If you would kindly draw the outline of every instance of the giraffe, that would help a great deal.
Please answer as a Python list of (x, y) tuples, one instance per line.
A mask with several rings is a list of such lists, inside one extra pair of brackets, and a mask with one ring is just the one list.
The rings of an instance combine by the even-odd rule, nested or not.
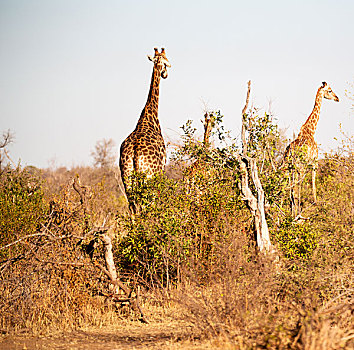
[[(319, 119), (321, 106), (323, 98), (339, 102), (339, 99), (326, 82), (322, 82), (322, 85), (318, 88), (315, 100), (315, 104), (311, 113), (304, 124), (302, 126), (296, 139), (291, 142), (287, 147), (284, 154), (283, 163), (291, 161), (296, 162), (296, 157), (299, 153), (299, 151), (303, 152), (304, 157), (307, 163), (311, 165), (312, 169), (312, 191), (315, 204), (317, 200), (316, 191), (316, 186), (315, 182), (318, 156), (318, 147), (315, 141), (314, 136)], [(298, 191), (297, 205), (299, 210), (300, 196), (300, 186)], [(304, 169), (302, 169), (300, 164), (300, 180), (304, 173)], [(294, 189), (291, 194), (293, 204), (295, 204)], [(292, 187), (294, 187), (293, 183)]]
[(204, 128), (203, 146), (204, 152), (200, 155), (199, 155), (197, 160), (185, 169), (183, 177), (185, 181), (186, 185), (186, 194), (195, 196), (195, 202), (198, 203), (203, 192), (205, 188), (205, 181), (210, 178), (214, 176), (211, 166), (207, 159), (208, 157), (208, 151), (211, 145), (210, 142), (211, 131), (215, 125), (215, 121), (216, 117), (211, 113), (206, 112), (202, 121)]
[[(201, 119), (204, 127), (203, 146), (207, 149), (211, 148), (210, 147), (210, 135), (215, 123), (215, 116), (211, 115), (210, 113), (206, 112), (204, 116), (204, 123)], [(194, 176), (197, 172), (202, 170), (206, 168), (208, 166), (207, 165), (206, 161), (199, 157), (196, 161), (185, 170), (185, 177), (190, 177)]]
[(135, 129), (123, 142), (120, 149), (120, 159), (119, 163), (122, 179), (129, 204), (131, 210), (136, 211), (135, 205), (129, 197), (129, 191), (131, 188), (131, 182), (130, 178), (134, 171), (145, 173), (149, 179), (156, 173), (163, 170), (166, 162), (166, 149), (158, 117), (159, 87), (161, 77), (165, 80), (168, 76), (167, 67), (171, 67), (166, 55), (165, 50), (163, 47), (160, 54), (157, 48), (154, 48), (155, 54), (152, 56), (148, 55), (148, 59), (154, 63), (149, 93), (146, 104), (142, 111)]

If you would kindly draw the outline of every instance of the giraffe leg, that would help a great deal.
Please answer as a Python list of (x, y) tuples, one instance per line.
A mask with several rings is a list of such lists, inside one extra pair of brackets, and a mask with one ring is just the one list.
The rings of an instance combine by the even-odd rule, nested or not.
[(301, 172), (295, 169), (292, 176), (293, 176), (292, 181), (293, 179), (292, 187), (292, 191), (291, 196), (292, 194), (292, 213), (294, 218), (298, 217), (301, 213)]
[(297, 216), (301, 214), (301, 182), (303, 181), (298, 181), (298, 188), (297, 205)]
[(316, 168), (313, 168), (312, 173), (312, 188), (314, 200), (314, 204), (315, 203), (317, 202), (316, 189)]
[(291, 208), (292, 214), (294, 218), (297, 216), (297, 199), (296, 192), (298, 184), (297, 183), (297, 179), (294, 170), (293, 169), (289, 177), (290, 187), (290, 194)]

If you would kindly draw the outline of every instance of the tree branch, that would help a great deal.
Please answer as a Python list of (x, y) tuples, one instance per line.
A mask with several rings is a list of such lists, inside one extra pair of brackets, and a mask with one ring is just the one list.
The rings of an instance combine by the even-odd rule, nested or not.
[(251, 81), (248, 81), (248, 85), (247, 94), (245, 105), (242, 111), (242, 126), (241, 133), (242, 147), (243, 153), (242, 151), (243, 156), (246, 156), (247, 155), (247, 151), (246, 132), (246, 122), (245, 117), (246, 119), (246, 112), (248, 107), (250, 94), (251, 86)]
[(14, 137), (10, 130), (6, 130), (8, 131), (3, 132), (2, 139), (3, 139), (1, 143), (0, 144), (0, 149), (3, 148), (4, 148), (14, 140)]
[(20, 242), (28, 238), (34, 237), (37, 236), (44, 236), (51, 237), (47, 234), (43, 233), (36, 233), (34, 234), (28, 235), (21, 238), (4, 246), (0, 247), (0, 250), (7, 248)]

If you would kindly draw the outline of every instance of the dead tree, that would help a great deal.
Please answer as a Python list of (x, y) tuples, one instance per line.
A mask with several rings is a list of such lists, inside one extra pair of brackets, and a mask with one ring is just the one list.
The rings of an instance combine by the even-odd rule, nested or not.
[(103, 139), (96, 142), (95, 148), (91, 153), (92, 158), (93, 156), (94, 162), (94, 166), (104, 168), (113, 168), (117, 157), (116, 145), (113, 139)]
[(250, 93), (251, 85), (251, 81), (248, 81), (248, 85), (247, 94), (245, 105), (242, 111), (242, 127), (241, 132), (242, 148), (242, 152), (243, 156), (247, 156), (247, 150), (246, 131), (246, 118), (247, 114), (246, 114), (249, 102)]
[[(242, 143), (242, 155), (237, 153), (237, 158), (239, 163), (241, 174), (241, 182), (239, 183), (239, 187), (248, 208), (250, 210), (255, 222), (255, 228), (256, 244), (260, 251), (271, 252), (275, 252), (270, 240), (268, 226), (266, 221), (264, 205), (265, 203), (264, 191), (258, 175), (258, 171), (256, 159), (247, 156), (246, 125), (246, 112), (248, 107), (251, 85), (251, 80), (248, 84), (247, 96), (245, 105), (242, 111), (242, 129), (241, 133)], [(250, 175), (256, 190), (256, 194), (253, 193), (249, 185), (249, 173)]]
[[(112, 231), (110, 227), (106, 227), (104, 222), (101, 227), (94, 228), (95, 234), (102, 242), (104, 246), (105, 267), (97, 262), (93, 262), (109, 279), (111, 284), (114, 286), (113, 291), (110, 295), (113, 301), (121, 303), (126, 302), (130, 304), (132, 310), (140, 315), (140, 320), (144, 323), (148, 323), (147, 319), (144, 315), (141, 307), (140, 307), (138, 295), (134, 295), (133, 290), (130, 288), (119, 279), (116, 267), (114, 261), (112, 240), (109, 232)], [(90, 190), (88, 186), (83, 186), (78, 175), (72, 181), (73, 189), (78, 193), (83, 210), (86, 218), (89, 213), (88, 203), (88, 199), (90, 195)], [(123, 291), (123, 295), (118, 293), (119, 290)]]
[(9, 130), (5, 131), (4, 131), (0, 140), (0, 172), (2, 171), (4, 160), (5, 162), (5, 158), (6, 158), (11, 162), (13, 163), (6, 149), (9, 144), (13, 142), (14, 138), (14, 134)]

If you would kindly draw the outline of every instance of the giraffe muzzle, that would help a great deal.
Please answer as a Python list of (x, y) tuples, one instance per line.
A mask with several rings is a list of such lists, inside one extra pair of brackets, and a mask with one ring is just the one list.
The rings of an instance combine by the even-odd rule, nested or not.
[(164, 69), (161, 73), (161, 77), (164, 79), (165, 79), (169, 76), (168, 75), (167, 69)]

